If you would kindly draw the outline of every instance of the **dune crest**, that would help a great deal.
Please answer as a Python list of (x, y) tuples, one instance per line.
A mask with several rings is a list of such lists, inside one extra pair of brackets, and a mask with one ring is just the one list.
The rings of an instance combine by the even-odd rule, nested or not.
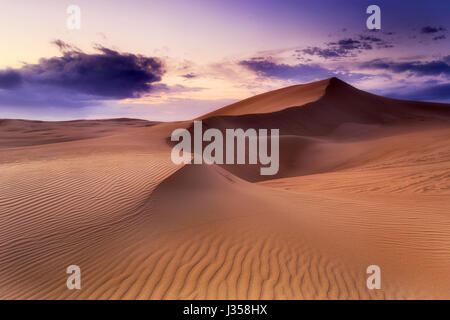
[(320, 81), (305, 84), (301, 84), (279, 89), (254, 96), (216, 110), (200, 117), (197, 119), (204, 119), (217, 116), (225, 116), (251, 114), (268, 113), (279, 111), (290, 107), (303, 105), (307, 103), (315, 101), (325, 94), (325, 91), (331, 79), (325, 79)]

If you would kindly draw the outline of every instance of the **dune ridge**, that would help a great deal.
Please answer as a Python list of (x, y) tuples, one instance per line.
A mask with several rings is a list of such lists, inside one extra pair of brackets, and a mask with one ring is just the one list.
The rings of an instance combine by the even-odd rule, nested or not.
[(270, 113), (282, 110), (291, 107), (304, 105), (304, 104), (315, 101), (324, 95), (326, 89), (330, 83), (330, 79), (326, 79), (319, 81), (305, 84), (301, 84), (275, 90), (254, 96), (232, 104), (206, 114), (198, 118), (199, 120), (219, 116), (232, 116), (248, 114)]

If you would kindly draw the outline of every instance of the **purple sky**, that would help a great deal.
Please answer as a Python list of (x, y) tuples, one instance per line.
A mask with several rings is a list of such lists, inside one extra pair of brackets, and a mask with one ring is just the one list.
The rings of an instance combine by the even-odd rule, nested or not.
[[(40, 1), (3, 1), (0, 16), (1, 55), (0, 64), (0, 118), (15, 118), (57, 120), (84, 118), (132, 117), (163, 121), (189, 119), (249, 96), (282, 87), (336, 76), (364, 90), (396, 98), (450, 102), (450, 1), (403, 1), (399, 0), (379, 1), (348, 0), (302, 1), (250, 1), (246, 0), (144, 1)], [(366, 28), (366, 7), (376, 3), (381, 9), (381, 30), (371, 31)], [(71, 30), (66, 27), (67, 8), (72, 3), (81, 8), (81, 30)]]

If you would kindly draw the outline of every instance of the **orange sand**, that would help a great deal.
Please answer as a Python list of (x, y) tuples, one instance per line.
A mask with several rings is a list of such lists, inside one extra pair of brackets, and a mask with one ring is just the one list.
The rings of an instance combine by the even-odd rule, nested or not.
[[(61, 123), (1, 120), (0, 128), (0, 299), (373, 299), (450, 298), (450, 106), (388, 99), (362, 92), (336, 79), (328, 79), (315, 83), (290, 87), (257, 96), (218, 110), (201, 118), (207, 126), (221, 129), (243, 127), (280, 128), (280, 170), (277, 176), (259, 176), (259, 166), (173, 165), (167, 138), (175, 128), (191, 126), (191, 122), (157, 124), (129, 119)], [(381, 266), (382, 289), (369, 291), (366, 287), (366, 267), (373, 264)], [(81, 266), (82, 290), (66, 289), (66, 267), (72, 264)]]

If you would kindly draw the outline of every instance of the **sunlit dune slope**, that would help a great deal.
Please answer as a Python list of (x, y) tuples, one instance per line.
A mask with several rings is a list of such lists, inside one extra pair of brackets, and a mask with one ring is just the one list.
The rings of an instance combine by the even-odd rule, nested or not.
[(317, 100), (324, 95), (326, 89), (329, 83), (330, 79), (326, 79), (320, 81), (304, 84), (296, 85), (280, 89), (257, 95), (224, 107), (202, 116), (198, 119), (204, 119), (217, 116), (239, 115), (265, 113), (270, 113), (282, 110), (294, 106), (299, 106)]

